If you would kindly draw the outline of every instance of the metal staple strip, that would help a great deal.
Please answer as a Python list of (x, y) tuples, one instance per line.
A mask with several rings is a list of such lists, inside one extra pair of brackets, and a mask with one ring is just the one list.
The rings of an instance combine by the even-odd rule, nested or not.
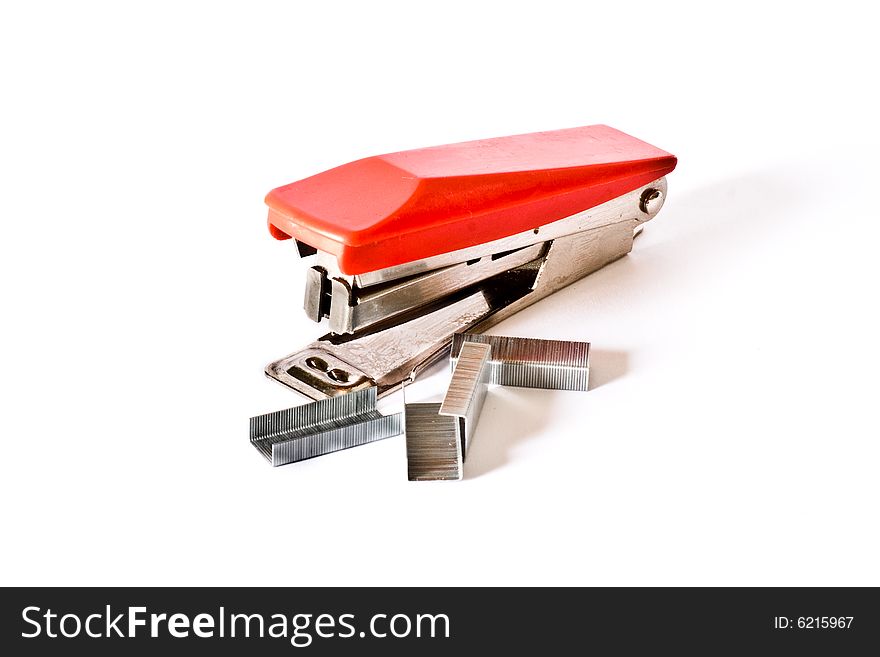
[(402, 414), (383, 415), (376, 410), (376, 388), (372, 387), (350, 393), (255, 417), (250, 418), (250, 440), (254, 447), (267, 458), (273, 466), (282, 465), (398, 435), (402, 432)]
[(454, 370), (445, 396), (439, 411), (440, 415), (447, 415), (459, 418), (463, 458), (466, 459), (469, 441), (473, 434), (486, 397), (489, 381), (489, 363), (492, 356), (492, 345), (467, 342), (461, 347), (457, 364)]
[(491, 345), (491, 353), (489, 382), (498, 385), (521, 387), (587, 391), (589, 382), (589, 363), (590, 343), (586, 342), (552, 340), (488, 335), (471, 333), (457, 333), (453, 339), (451, 362), (454, 373), (461, 352), (466, 343), (477, 343)]
[(463, 475), (463, 455), (457, 418), (439, 414), (441, 403), (414, 403), (405, 405), (405, 417), (408, 477), (409, 481), (442, 480), (461, 480)]

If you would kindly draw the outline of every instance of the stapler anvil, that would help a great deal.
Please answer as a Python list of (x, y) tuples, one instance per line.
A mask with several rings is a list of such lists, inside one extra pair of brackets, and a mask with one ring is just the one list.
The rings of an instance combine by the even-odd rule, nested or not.
[(293, 238), (300, 256), (315, 258), (307, 274), (304, 306), (307, 315), (317, 323), (327, 318), (330, 332), (303, 349), (266, 366), (267, 375), (315, 400), (376, 386), (379, 397), (393, 391), (447, 353), (455, 332), (479, 333), (512, 314), (630, 252), (635, 233), (663, 207), (667, 188), (664, 176), (676, 168), (675, 156), (610, 127), (599, 125), (431, 147), (361, 159), (271, 191), (266, 198), (270, 233), (279, 240)]

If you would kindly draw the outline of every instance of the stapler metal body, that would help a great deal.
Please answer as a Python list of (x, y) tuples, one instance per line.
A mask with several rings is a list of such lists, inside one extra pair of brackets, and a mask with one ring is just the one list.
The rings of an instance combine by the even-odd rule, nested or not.
[(267, 375), (315, 400), (376, 386), (379, 397), (393, 391), (437, 360), (447, 356), (454, 333), (483, 331), (514, 313), (630, 252), (635, 234), (662, 208), (667, 190), (665, 177), (677, 164), (672, 155), (607, 126), (590, 126), (414, 150), (363, 159), (276, 189), (267, 196), (270, 233), (278, 239), (294, 239), (301, 256), (315, 258), (307, 274), (304, 309), (313, 321), (328, 320), (330, 332), (301, 350), (267, 365)]

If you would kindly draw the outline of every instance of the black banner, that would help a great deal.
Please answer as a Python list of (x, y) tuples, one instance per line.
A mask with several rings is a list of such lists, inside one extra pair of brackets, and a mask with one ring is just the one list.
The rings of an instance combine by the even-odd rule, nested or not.
[(452, 650), (484, 648), (550, 654), (597, 649), (627, 654), (650, 647), (680, 654), (713, 654), (734, 649), (754, 654), (863, 654), (880, 646), (880, 600), (876, 589), (806, 588), (784, 589), (559, 589), (537, 588), (481, 589), (288, 589), (220, 588), (186, 589), (150, 588), (23, 588), (2, 590), (2, 655), (66, 654), (75, 649), (89, 655), (119, 655), (134, 652), (191, 655), (194, 650), (236, 654), (357, 654), (365, 650), (393, 654), (447, 654)]

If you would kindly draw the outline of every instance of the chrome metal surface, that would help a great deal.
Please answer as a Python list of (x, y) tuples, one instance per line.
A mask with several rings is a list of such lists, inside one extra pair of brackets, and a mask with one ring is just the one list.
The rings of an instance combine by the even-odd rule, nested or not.
[(314, 321), (319, 322), (328, 315), (329, 311), (330, 295), (330, 286), (324, 269), (320, 267), (312, 267), (306, 271), (306, 284), (304, 300), (304, 309), (308, 317)]
[(376, 410), (376, 389), (372, 387), (351, 393), (251, 418), (250, 423), (250, 442), (275, 467), (398, 435), (402, 432), (402, 414), (383, 415)]
[(460, 480), (463, 475), (463, 454), (459, 430), (459, 422), (457, 418), (439, 414), (441, 403), (407, 403), (405, 407), (405, 419), (408, 477), (410, 481), (443, 480)]
[(452, 369), (456, 371), (460, 353), (474, 342), (491, 346), (491, 357), (489, 361), (489, 384), (520, 387), (587, 391), (589, 381), (589, 360), (590, 344), (586, 342), (552, 340), (488, 335), (471, 333), (458, 333), (453, 338), (451, 357)]
[(462, 456), (465, 461), (467, 452), (484, 404), (489, 382), (490, 370), (489, 362), (492, 355), (492, 345), (466, 342), (461, 347), (456, 365), (439, 412), (439, 414), (458, 418)]
[(640, 203), (640, 208), (644, 213), (651, 214), (656, 214), (661, 209), (665, 199), (664, 192), (659, 189), (653, 188), (649, 188), (642, 193)]
[(329, 329), (335, 333), (352, 333), (418, 308), (503, 272), (523, 265), (541, 256), (544, 244), (536, 244), (516, 251), (494, 256), (487, 256), (477, 260), (446, 267), (400, 281), (361, 290), (350, 286), (349, 282), (341, 278), (329, 279), (332, 291), (329, 313)]
[[(655, 202), (642, 209), (643, 194), (655, 189), (665, 198), (666, 182), (663, 178), (589, 210), (526, 232), (489, 243), (360, 276), (344, 278), (325, 254), (318, 253), (318, 265), (326, 269), (327, 275), (364, 287), (462, 262), (471, 258), (500, 253), (541, 242), (541, 255), (530, 262), (511, 268), (472, 285), (476, 292), (463, 298), (455, 294), (435, 300), (433, 305), (423, 307), (419, 316), (401, 315), (396, 325), (378, 330), (384, 324), (348, 335), (328, 334), (304, 349), (267, 366), (266, 371), (270, 377), (316, 400), (372, 385), (377, 385), (379, 396), (392, 392), (427, 366), (446, 355), (454, 332), (481, 333), (511, 315), (628, 253), (632, 249), (634, 233), (659, 210)], [(326, 370), (316, 361), (311, 358), (317, 358), (327, 364)], [(319, 302), (309, 307), (324, 308)], [(312, 289), (322, 289), (312, 282)]]
[(635, 227), (640, 223), (636, 220), (626, 220), (615, 224), (554, 240), (550, 244), (546, 255), (541, 261), (527, 291), (488, 316), (469, 332), (483, 332), (515, 313), (629, 253), (632, 248)]
[(398, 389), (404, 381), (411, 380), (425, 367), (446, 356), (453, 333), (469, 329), (492, 310), (483, 292), (477, 292), (461, 300), (402, 324), (347, 341), (332, 334), (325, 336), (302, 350), (270, 364), (266, 368), (267, 375), (285, 385), (313, 399), (321, 399), (349, 392), (354, 389), (377, 386), (379, 398)]

